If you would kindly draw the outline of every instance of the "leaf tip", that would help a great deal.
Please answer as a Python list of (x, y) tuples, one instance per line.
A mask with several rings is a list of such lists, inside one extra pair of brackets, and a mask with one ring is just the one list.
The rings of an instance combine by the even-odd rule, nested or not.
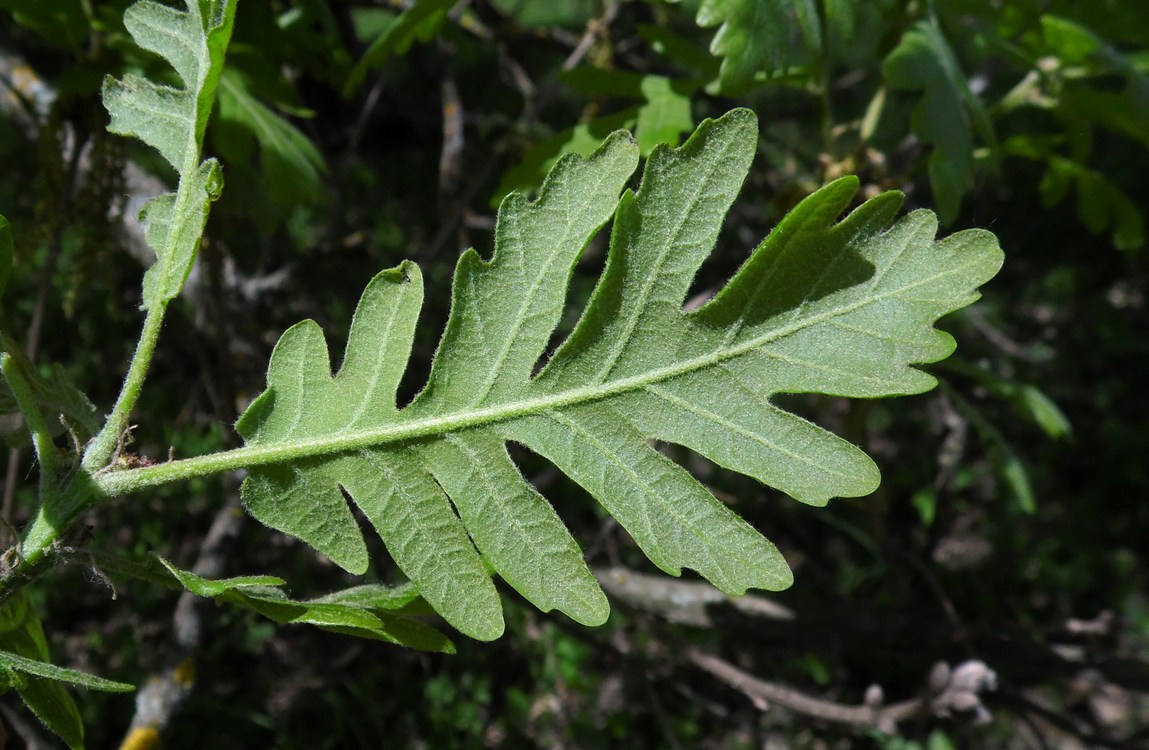
[(496, 640), (502, 636), (505, 631), (505, 623), (500, 610), (494, 618), (481, 618), (465, 625), (452, 623), (465, 635), (480, 641), (487, 642)]

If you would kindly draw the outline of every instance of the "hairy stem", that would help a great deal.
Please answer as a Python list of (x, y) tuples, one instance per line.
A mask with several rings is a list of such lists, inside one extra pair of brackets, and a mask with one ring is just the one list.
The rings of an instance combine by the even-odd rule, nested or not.
[(158, 339), (166, 309), (166, 302), (157, 302), (148, 309), (141, 334), (127, 374), (117, 400), (102, 429), (89, 445), (82, 458), (82, 467), (90, 472), (94, 472), (110, 464), (121, 447), (123, 436), (128, 427), (130, 415), (142, 388)]
[[(79, 471), (63, 487), (56, 462), (56, 450), (42, 418), (31, 400), (26, 404), (21, 400), (22, 380), (10, 357), (4, 354), (2, 362), (5, 375), (21, 407), (32, 433), (37, 456), (41, 464), (41, 501), (35, 517), (26, 529), (19, 550), (19, 562), (15, 569), (0, 576), (0, 604), (51, 565), (53, 549), (59, 544), (76, 518), (95, 502), (109, 496), (93, 480), (93, 475), (111, 463), (119, 450), (133, 408), (139, 395), (158, 340), (166, 305), (160, 302), (148, 310), (138, 344), (119, 396), (100, 433), (92, 440), (84, 454)], [(31, 399), (30, 394), (24, 393), (25, 400)]]

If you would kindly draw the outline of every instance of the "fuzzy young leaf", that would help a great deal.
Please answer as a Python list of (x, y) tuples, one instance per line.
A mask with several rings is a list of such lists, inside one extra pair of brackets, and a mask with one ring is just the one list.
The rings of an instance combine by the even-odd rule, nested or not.
[[(636, 145), (618, 133), (587, 159), (566, 156), (554, 167), (534, 204), (512, 194), (500, 208), (491, 260), (467, 250), (456, 269), (450, 316), (425, 388), (409, 406), (398, 410), (394, 396), (410, 350), (423, 288), (417, 267), (407, 262), (371, 281), (357, 308), (341, 369), (333, 376), (322, 332), (311, 320), (288, 329), (272, 354), (266, 390), (241, 418), (236, 428), (263, 457), (243, 483), (243, 502), (260, 521), (305, 540), (352, 573), (367, 569), (367, 551), (346, 497), (355, 502), (425, 599), (461, 632), (486, 640), (502, 632), (501, 610), (487, 565), (542, 610), (559, 609), (582, 623), (598, 624), (607, 617), (607, 603), (575, 543), (549, 504), (525, 481), (506, 450), (510, 440), (544, 456), (591, 493), (628, 530), (653, 563), (671, 574), (693, 567), (728, 594), (787, 587), (792, 575), (777, 549), (650, 443), (653, 439), (677, 443), (812, 504), (869, 493), (878, 485), (878, 469), (860, 449), (771, 404), (774, 394), (804, 392), (870, 397), (922, 392), (937, 382), (910, 364), (942, 360), (955, 347), (952, 338), (931, 326), (939, 317), (977, 299), (976, 287), (994, 275), (1003, 257), (992, 234), (968, 230), (935, 244), (936, 219), (920, 210), (889, 226), (902, 202), (898, 193), (876, 197), (835, 224), (858, 188), (855, 178), (841, 179), (811, 196), (788, 215), (712, 302), (692, 314), (681, 309), (697, 269), (711, 250), (757, 146), (754, 114), (739, 110), (706, 123), (678, 150), (659, 146), (649, 158), (639, 191), (618, 196), (636, 163)], [(615, 219), (606, 269), (578, 326), (540, 374), (532, 375), (560, 318), (573, 264), (614, 209)]]
[(125, 26), (137, 44), (169, 61), (182, 82), (183, 88), (161, 85), (132, 73), (119, 80), (109, 77), (104, 81), (103, 100), (111, 116), (109, 131), (138, 138), (159, 151), (180, 176), (197, 167), (205, 130), (223, 65), (224, 54), (231, 34), (235, 11), (235, 0), (186, 0), (186, 12), (150, 0), (142, 0), (128, 8), (124, 16)]
[(133, 685), (103, 678), (83, 672), (60, 667), (47, 662), (27, 658), (13, 653), (0, 651), (0, 663), (14, 671), (21, 672), (54, 681), (67, 683), (90, 689), (111, 692), (130, 692), (136, 690)]
[(405, 586), (397, 590), (382, 586), (363, 586), (308, 601), (292, 600), (281, 590), (284, 580), (269, 576), (252, 576), (210, 580), (176, 567), (161, 558), (160, 562), (171, 576), (188, 591), (200, 596), (228, 602), (253, 610), (281, 624), (308, 624), (332, 631), (433, 652), (454, 653), (454, 647), (446, 637), (432, 627), (392, 612), (412, 603), (419, 594)]
[(144, 281), (143, 309), (163, 304), (179, 294), (191, 269), (207, 217), (208, 208), (223, 186), (218, 164), (213, 158), (200, 163), (204, 133), (223, 66), (223, 60), (234, 22), (235, 0), (188, 0), (185, 12), (150, 0), (141, 0), (126, 11), (123, 22), (138, 45), (163, 57), (172, 65), (182, 82), (183, 89), (160, 84), (130, 73), (121, 79), (105, 78), (103, 89), (103, 101), (111, 117), (108, 131), (138, 138), (159, 151), (180, 177), (177, 192), (159, 196), (145, 205), (140, 217), (147, 225), (146, 240), (158, 256), (155, 264), (147, 271)]
[(134, 689), (130, 685), (114, 682), (49, 664), (50, 653), (41, 623), (29, 601), (26, 593), (21, 592), (0, 606), (0, 681), (14, 686), (23, 701), (39, 720), (73, 749), (84, 748), (84, 729), (79, 712), (71, 695), (62, 683), (68, 682), (104, 690), (120, 691)]

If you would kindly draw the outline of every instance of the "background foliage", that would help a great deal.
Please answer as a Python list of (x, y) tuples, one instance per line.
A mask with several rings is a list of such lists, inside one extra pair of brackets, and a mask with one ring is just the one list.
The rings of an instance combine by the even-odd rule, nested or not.
[[(206, 144), (228, 179), (186, 294), (177, 299), (135, 419), (133, 455), (152, 461), (236, 444), (230, 425), (262, 386), (264, 365), (280, 331), (305, 316), (316, 319), (337, 351), (366, 278), (409, 257), (423, 267), (428, 288), (447, 289), (458, 252), (471, 245), (489, 252), (495, 204), (509, 188), (532, 190), (562, 152), (588, 153), (615, 127), (633, 128), (642, 153), (737, 105), (757, 111), (762, 128), (752, 173), (695, 285), (702, 293), (730, 276), (759, 237), (806, 194), (844, 173), (859, 174), (865, 192), (902, 188), (911, 207), (935, 207), (948, 228), (991, 227), (1006, 251), (1006, 266), (977, 306), (946, 321), (959, 343), (958, 356), (935, 369), (944, 388), (915, 398), (863, 403), (789, 396), (784, 404), (862, 445), (879, 462), (884, 482), (876, 494), (812, 510), (684, 454), (695, 475), (775, 541), (795, 567), (796, 587), (770, 599), (791, 609), (795, 620), (763, 620), (717, 604), (692, 621), (668, 615), (665, 602), (612, 589), (612, 619), (593, 631), (534, 611), (505, 590), (507, 635), (491, 645), (456, 639), (457, 656), (415, 653), (302, 628), (272, 627), (247, 609), (207, 609), (195, 692), (170, 725), (167, 746), (377, 747), (555, 747), (649, 746), (1034, 747), (1133, 747), (1146, 741), (1149, 639), (1145, 552), (1149, 399), (1142, 385), (1149, 359), (1144, 222), (1149, 145), (1149, 6), (1139, 0), (992, 2), (988, 0), (738, 0), (690, 2), (341, 2), (241, 2)], [(121, 20), (127, 1), (0, 0), (0, 205), (11, 222), (16, 254), (2, 322), (63, 394), (74, 381), (103, 409), (114, 398), (139, 320), (138, 239), (122, 231), (140, 182), (173, 177), (156, 155), (107, 134), (98, 92), (103, 73), (166, 75), (164, 63), (130, 45)], [(56, 662), (138, 684), (180, 652), (171, 591), (104, 575), (96, 557), (63, 568), (33, 594)], [(858, 704), (873, 683), (891, 700), (917, 694), (933, 662), (981, 658), (999, 674), (999, 690), (984, 697), (993, 719), (983, 726), (959, 719), (903, 723), (898, 740), (755, 702), (677, 657), (690, 644), (762, 677), (843, 703)], [(89, 517), (90, 550), (143, 560), (150, 551), (190, 568), (217, 514), (238, 491), (229, 479), (207, 479), (133, 498)], [(584, 544), (591, 568), (649, 569), (633, 542), (573, 484), (528, 455), (516, 457)], [(303, 597), (353, 582), (303, 546), (248, 522), (222, 565), (226, 575), (271, 571)], [(112, 745), (132, 722), (133, 704), (122, 696), (85, 692), (79, 699), (92, 747)], [(399, 402), (420, 387), (449, 307), (446, 297), (427, 299)], [(7, 463), (3, 518), (19, 529), (34, 506), (29, 450)], [(571, 300), (581, 307), (601, 269), (602, 250), (592, 248), (573, 280)], [(18, 432), (1, 401), (4, 437)]]

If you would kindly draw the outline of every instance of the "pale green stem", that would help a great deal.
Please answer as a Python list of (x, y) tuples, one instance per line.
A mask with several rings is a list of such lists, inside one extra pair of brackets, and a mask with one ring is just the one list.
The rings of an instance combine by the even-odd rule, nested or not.
[[(83, 456), (80, 470), (64, 490), (56, 486), (44, 456), (55, 462), (55, 448), (41, 423), (39, 430), (32, 420), (39, 418), (39, 412), (24, 410), (34, 437), (43, 432), (44, 439), (36, 442), (37, 454), (41, 461), (42, 475), (48, 479), (48, 483), (42, 482), (41, 502), (36, 515), (25, 532), (21, 545), (21, 572), (26, 577), (34, 576), (49, 561), (49, 553), (76, 517), (82, 513), (95, 501), (106, 496), (92, 480), (92, 475), (110, 464), (120, 449), (132, 410), (138, 398), (158, 340), (167, 302), (159, 302), (148, 309), (138, 343), (118, 398), (101, 431), (90, 443)], [(20, 584), (16, 583), (0, 590), (0, 599)], [(5, 357), (5, 374), (11, 369)], [(9, 377), (10, 384), (18, 381)]]
[(29, 385), (12, 356), (6, 353), (0, 355), (0, 368), (30, 431), (36, 456), (40, 464), (40, 504), (35, 518), (19, 547), (18, 565), (15, 571), (6, 574), (0, 584), (0, 604), (4, 601), (41, 570), (47, 561), (47, 553), (54, 541), (58, 538), (63, 525), (54, 528), (53, 517), (58, 515), (62, 505), (59, 484), (61, 480), (57, 451), (50, 432)]
[(122, 446), (124, 435), (129, 425), (130, 416), (142, 388), (158, 339), (167, 305), (167, 301), (158, 301), (148, 309), (137, 347), (117, 400), (103, 427), (84, 452), (82, 467), (90, 472), (94, 472), (110, 464)]
[(23, 376), (11, 355), (5, 353), (0, 355), (0, 367), (31, 433), (34, 449), (41, 468), (41, 476), (50, 480), (56, 479), (56, 449), (49, 430), (31, 392), (30, 386)]

